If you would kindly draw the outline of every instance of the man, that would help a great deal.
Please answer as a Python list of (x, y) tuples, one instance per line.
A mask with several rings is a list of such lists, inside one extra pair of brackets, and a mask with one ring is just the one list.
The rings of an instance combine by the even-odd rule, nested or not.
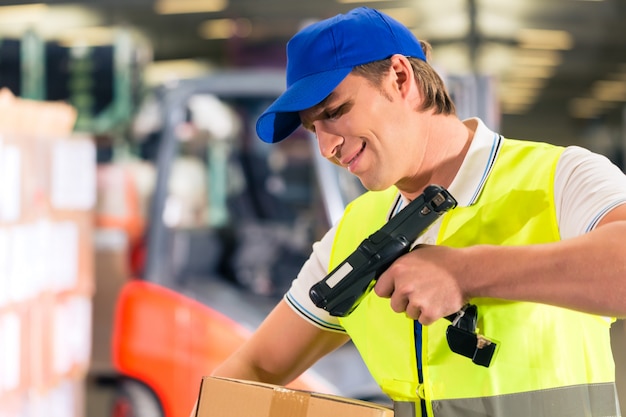
[[(314, 248), (312, 254), (289, 291), (248, 342), (215, 371), (215, 375), (281, 384), (287, 383), (351, 337), (381, 388), (394, 400), (397, 416), (619, 416), (609, 330), (613, 317), (626, 316), (626, 177), (605, 158), (577, 147), (563, 148), (536, 142), (509, 140), (491, 131), (479, 119), (459, 120), (441, 79), (427, 62), (428, 45), (419, 42), (406, 27), (374, 9), (358, 8), (302, 29), (288, 44), (287, 89), (259, 118), (256, 129), (262, 141), (280, 142), (301, 124), (316, 134), (322, 156), (355, 174), (369, 191), (352, 203), (342, 218)], [(420, 194), (431, 183), (447, 188), (459, 204), (418, 239), (419, 247), (396, 260), (354, 312), (344, 318), (333, 317), (312, 303), (307, 291), (355, 249), (359, 243)], [(446, 341), (447, 317), (470, 303), (477, 306), (477, 329), (497, 343), (498, 349), (489, 366), (479, 366), (467, 357), (452, 352)]]

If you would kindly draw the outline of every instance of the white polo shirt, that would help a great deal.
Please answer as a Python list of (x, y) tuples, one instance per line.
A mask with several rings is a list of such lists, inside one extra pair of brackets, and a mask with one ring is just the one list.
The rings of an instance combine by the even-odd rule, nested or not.
[[(593, 229), (607, 212), (626, 201), (626, 175), (606, 157), (577, 146), (570, 146), (565, 149), (557, 165), (555, 176), (554, 193), (556, 212), (561, 238), (565, 239), (581, 235)], [(480, 119), (469, 119), (464, 122), (477, 124), (474, 137), (467, 154), (457, 174), (448, 189), (455, 198), (459, 206), (469, 206), (475, 202), (490, 172), (501, 146), (502, 136), (488, 129)], [(336, 317), (331, 316), (324, 310), (315, 306), (309, 296), (309, 289), (326, 276), (336, 229), (334, 225), (321, 240), (313, 244), (313, 252), (294, 281), (285, 297), (287, 302), (297, 313), (317, 326), (330, 330), (344, 332)], [(416, 242), (431, 244), (435, 243), (439, 227), (440, 219), (420, 237)], [(390, 210), (389, 217), (409, 203), (399, 194)]]

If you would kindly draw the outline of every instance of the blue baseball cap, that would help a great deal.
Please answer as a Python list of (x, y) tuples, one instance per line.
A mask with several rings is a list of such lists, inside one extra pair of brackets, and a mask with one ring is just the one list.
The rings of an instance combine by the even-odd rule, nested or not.
[(328, 19), (317, 22), (304, 28), (291, 38), (287, 45), (286, 90), (266, 110), (259, 118), (256, 125), (257, 134), (264, 142), (275, 143), (284, 139), (296, 130), (301, 123), (298, 112), (309, 108), (319, 103), (327, 97), (356, 66), (388, 58), (395, 54), (426, 60), (420, 43), (410, 30), (399, 22), (376, 10), (365, 7), (359, 7), (345, 14), (340, 14)]

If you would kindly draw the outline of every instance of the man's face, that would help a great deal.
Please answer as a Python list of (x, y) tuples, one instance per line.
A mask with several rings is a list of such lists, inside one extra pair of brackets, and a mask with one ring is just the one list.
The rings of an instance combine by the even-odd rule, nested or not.
[(364, 78), (353, 74), (348, 75), (322, 103), (300, 113), (304, 127), (316, 133), (321, 154), (332, 162), (345, 168), (358, 177), (368, 190), (381, 190), (417, 175), (423, 157), (424, 149), (415, 120), (419, 117), (414, 105), (401, 90), (392, 70), (384, 79), (380, 87), (374, 86)]

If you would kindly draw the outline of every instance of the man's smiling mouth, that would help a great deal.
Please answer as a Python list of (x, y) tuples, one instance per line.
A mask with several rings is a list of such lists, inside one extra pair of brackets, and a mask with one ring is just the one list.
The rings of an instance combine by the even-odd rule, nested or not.
[(359, 158), (366, 146), (365, 142), (364, 141), (361, 148), (350, 160), (346, 161), (343, 165), (349, 170), (352, 171), (351, 169), (351, 165)]

